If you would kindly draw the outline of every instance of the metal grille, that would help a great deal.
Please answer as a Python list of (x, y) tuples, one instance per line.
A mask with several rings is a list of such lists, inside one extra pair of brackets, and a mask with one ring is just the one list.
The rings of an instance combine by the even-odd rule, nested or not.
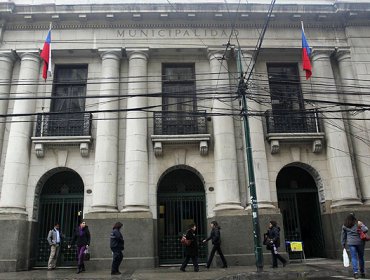
[[(309, 191), (307, 189), (301, 192), (279, 192), (278, 195), (279, 207), (283, 215), (285, 238), (288, 241), (303, 241), (304, 250), (306, 257), (325, 257), (324, 250), (325, 252), (325, 247), (321, 222), (320, 209), (318, 204), (317, 191)], [(302, 257), (300, 252), (292, 252), (288, 250), (291, 259), (298, 259)]]
[(83, 194), (79, 195), (49, 195), (41, 196), (40, 205), (39, 230), (38, 247), (36, 259), (36, 266), (46, 266), (49, 258), (50, 251), (50, 247), (46, 239), (50, 229), (52, 229), (55, 222), (59, 222), (62, 233), (66, 236), (62, 240), (60, 255), (58, 261), (58, 265), (63, 266), (76, 265), (76, 250), (72, 247), (68, 250), (68, 245), (72, 241), (74, 230), (78, 225), (80, 217), (82, 217), (83, 201)]
[(206, 111), (196, 111), (192, 112), (154, 112), (154, 135), (171, 135), (202, 134), (206, 134), (207, 130)]
[(92, 113), (62, 113), (53, 115), (55, 114), (50, 115), (44, 114), (37, 114), (36, 130), (35, 137), (55, 136), (91, 136), (91, 131)]
[(318, 133), (322, 131), (317, 111), (312, 111), (296, 110), (292, 111), (282, 110), (267, 110), (265, 114), (267, 129), (267, 133)]
[(182, 263), (185, 256), (185, 248), (180, 243), (180, 238), (186, 231), (191, 222), (197, 224), (197, 235), (199, 247), (199, 262), (205, 262), (207, 258), (207, 246), (203, 246), (201, 241), (205, 238), (207, 233), (206, 226), (205, 203), (205, 197), (204, 193), (192, 193), (188, 194), (180, 193), (175, 194), (162, 194), (158, 196), (159, 230), (159, 260), (160, 264), (175, 264)]

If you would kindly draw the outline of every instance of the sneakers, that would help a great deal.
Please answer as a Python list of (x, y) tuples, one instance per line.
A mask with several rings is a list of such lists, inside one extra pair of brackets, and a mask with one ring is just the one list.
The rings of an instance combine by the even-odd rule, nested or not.
[(354, 273), (354, 279), (359, 279), (359, 274), (358, 273)]

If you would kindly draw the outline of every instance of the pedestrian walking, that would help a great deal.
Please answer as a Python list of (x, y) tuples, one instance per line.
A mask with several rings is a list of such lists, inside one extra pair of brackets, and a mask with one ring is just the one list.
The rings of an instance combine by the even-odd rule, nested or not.
[(124, 249), (124, 240), (120, 230), (122, 228), (123, 224), (119, 222), (117, 222), (113, 227), (113, 229), (110, 235), (110, 247), (112, 251), (113, 255), (112, 265), (111, 270), (111, 275), (119, 275), (122, 273), (119, 271), (119, 267), (121, 263), (123, 258), (123, 254), (122, 252)]
[(270, 221), (268, 230), (265, 236), (264, 244), (265, 244), (267, 249), (271, 251), (272, 259), (272, 268), (278, 268), (278, 264), (277, 260), (281, 261), (284, 268), (287, 264), (287, 260), (280, 255), (278, 251), (278, 249), (280, 246), (280, 226), (279, 228), (276, 221)]
[(365, 241), (361, 240), (360, 236), (359, 231), (366, 233), (368, 230), (367, 226), (362, 222), (356, 219), (355, 215), (351, 212), (345, 219), (343, 226), (342, 225), (341, 242), (344, 249), (347, 243), (350, 252), (354, 278), (357, 279), (361, 276), (361, 278), (365, 278), (365, 264), (364, 257)]
[(218, 221), (213, 221), (210, 223), (211, 231), (210, 235), (207, 239), (203, 240), (203, 244), (209, 241), (210, 240), (212, 240), (213, 247), (212, 249), (205, 268), (209, 269), (215, 254), (217, 252), (219, 255), (223, 264), (222, 268), (227, 268), (227, 263), (225, 258), (221, 249), (221, 236), (220, 229), (221, 229), (217, 222)]
[(197, 228), (195, 224), (191, 224), (188, 229), (185, 235), (186, 239), (191, 241), (189, 245), (185, 247), (185, 252), (186, 256), (184, 261), (181, 266), (180, 270), (184, 272), (187, 265), (191, 257), (193, 263), (194, 271), (197, 272), (199, 271), (198, 258), (198, 244), (196, 234), (196, 228)]
[(68, 246), (70, 249), (71, 245), (77, 244), (76, 245), (78, 263), (78, 267), (77, 274), (81, 273), (81, 272), (85, 271), (85, 266), (84, 262), (85, 256), (85, 252), (89, 246), (90, 244), (90, 240), (91, 238), (90, 233), (85, 221), (82, 221), (76, 229), (72, 240), (72, 244)]
[(53, 229), (50, 230), (47, 237), (47, 240), (50, 246), (50, 254), (48, 262), (48, 270), (52, 270), (56, 268), (56, 265), (60, 250), (62, 241), (62, 234), (60, 230), (60, 225), (57, 221), (54, 225)]

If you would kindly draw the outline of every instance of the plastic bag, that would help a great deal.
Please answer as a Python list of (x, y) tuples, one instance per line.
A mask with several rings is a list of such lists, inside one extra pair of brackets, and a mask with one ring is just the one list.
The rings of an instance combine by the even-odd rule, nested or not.
[(84, 260), (86, 261), (90, 260), (90, 253), (88, 248), (87, 247), (84, 251)]
[(343, 263), (344, 267), (349, 267), (349, 258), (346, 250), (344, 247), (343, 252)]

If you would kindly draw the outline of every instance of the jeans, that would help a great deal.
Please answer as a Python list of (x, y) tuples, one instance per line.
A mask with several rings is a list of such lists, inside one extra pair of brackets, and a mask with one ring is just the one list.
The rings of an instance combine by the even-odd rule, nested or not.
[(351, 256), (351, 260), (353, 269), (353, 273), (358, 273), (358, 260), (359, 260), (360, 273), (364, 273), (364, 244), (360, 245), (349, 245), (350, 252)]
[(77, 246), (77, 254), (78, 262), (78, 266), (81, 267), (84, 265), (84, 252), (86, 248), (86, 245), (82, 245), (84, 246)]
[(278, 267), (278, 263), (277, 261), (278, 259), (284, 264), (288, 263), (287, 262), (278, 252), (276, 247), (274, 246), (272, 246), (271, 250), (269, 251), (271, 251), (273, 267), (277, 268)]
[(119, 267), (123, 259), (123, 254), (121, 250), (119, 249), (112, 249), (113, 257), (112, 265), (111, 270), (112, 274), (113, 273), (119, 272)]
[(184, 261), (181, 266), (181, 269), (185, 270), (186, 267), (191, 257), (193, 263), (194, 269), (195, 272), (199, 271), (198, 258), (199, 257), (195, 256), (186, 255), (186, 257)]
[(211, 264), (214, 257), (216, 251), (217, 251), (222, 261), (224, 267), (228, 266), (227, 265), (227, 263), (222, 251), (220, 247), (220, 245), (213, 245), (213, 247), (208, 260), (207, 263), (207, 268), (209, 268)]

